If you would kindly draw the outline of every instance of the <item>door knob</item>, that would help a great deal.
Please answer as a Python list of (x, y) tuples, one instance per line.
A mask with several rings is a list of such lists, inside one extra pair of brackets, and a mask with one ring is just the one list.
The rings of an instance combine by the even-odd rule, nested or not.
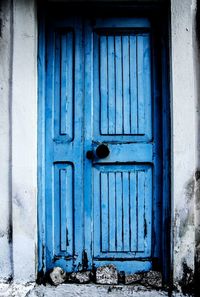
[(96, 153), (97, 157), (101, 159), (104, 158), (108, 157), (110, 153), (110, 151), (107, 145), (103, 144), (100, 144), (96, 149)]
[(93, 151), (89, 150), (86, 152), (86, 155), (87, 159), (92, 160), (94, 158), (94, 154)]

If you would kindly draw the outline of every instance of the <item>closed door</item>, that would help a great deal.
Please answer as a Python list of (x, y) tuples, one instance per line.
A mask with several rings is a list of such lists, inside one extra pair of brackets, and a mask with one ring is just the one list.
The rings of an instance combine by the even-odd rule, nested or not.
[(161, 205), (162, 201), (161, 190), (161, 136), (158, 88), (156, 82), (156, 59), (154, 59), (154, 40), (150, 20), (143, 18), (97, 18), (93, 20), (79, 17), (53, 21), (49, 24), (46, 36), (45, 123), (45, 233), (46, 269), (56, 266), (60, 266), (67, 271), (74, 271), (93, 268), (112, 263), (121, 271), (132, 273), (151, 270), (155, 262), (159, 263), (161, 246)]

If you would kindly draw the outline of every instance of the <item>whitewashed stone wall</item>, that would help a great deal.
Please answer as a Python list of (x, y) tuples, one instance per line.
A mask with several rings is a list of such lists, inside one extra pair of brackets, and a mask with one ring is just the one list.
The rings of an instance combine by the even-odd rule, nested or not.
[(12, 40), (11, 36), (12, 20), (12, 10), (11, 3), (9, 0), (0, 2), (0, 17), (1, 21), (0, 44), (0, 281), (6, 281), (12, 277), (12, 240), (11, 195), (12, 192), (11, 187), (11, 138), (11, 130), (10, 132), (11, 124), (10, 112), (11, 104), (11, 79), (12, 59), (11, 61), (12, 53)]
[(172, 216), (173, 214), (172, 223), (172, 246), (173, 254), (172, 261), (174, 277), (174, 281), (177, 286), (186, 286), (186, 273), (189, 274), (192, 280), (193, 276), (194, 270), (195, 246), (195, 182), (196, 160), (197, 145), (196, 140), (196, 118), (197, 120), (196, 109), (195, 80), (196, 78), (194, 64), (194, 58), (195, 54), (193, 34), (195, 27), (196, 1), (190, 0), (172, 0), (171, 3), (171, 93), (172, 137)]
[(12, 209), (13, 231), (13, 276), (16, 281), (34, 281), (36, 276), (37, 254), (37, 28), (36, 9), (35, 2), (31, 0), (13, 0), (13, 52), (12, 75), (12, 125), (11, 129), (12, 137)]
[(37, 256), (37, 159), (37, 28), (36, 9), (35, 2), (31, 0), (13, 0), (8, 1), (4, 0), (1, 3), (1, 17), (2, 23), (1, 27), (0, 48), (0, 57), (1, 61), (0, 72), (0, 98), (1, 102), (0, 107), (0, 198), (1, 202), (0, 209), (0, 278), (4, 280), (12, 278), (17, 282), (26, 282), (35, 281), (36, 276)]

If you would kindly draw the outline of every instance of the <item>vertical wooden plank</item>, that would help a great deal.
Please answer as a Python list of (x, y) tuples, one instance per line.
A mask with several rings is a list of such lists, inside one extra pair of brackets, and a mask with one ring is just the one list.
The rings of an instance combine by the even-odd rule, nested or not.
[(66, 214), (67, 222), (66, 237), (66, 241), (67, 253), (70, 255), (74, 254), (73, 253), (73, 211), (73, 168), (70, 164), (67, 168), (66, 173), (66, 189), (67, 193), (66, 202)]
[(76, 258), (75, 257), (74, 263), (76, 268), (80, 267), (80, 263), (82, 263), (82, 255), (84, 247), (84, 242), (83, 238), (84, 234), (83, 229), (84, 224), (83, 223), (83, 177), (83, 68), (83, 34), (82, 19), (77, 17), (75, 20), (75, 28), (76, 32), (75, 37), (75, 78), (74, 95), (76, 99), (75, 110), (74, 108), (75, 117), (74, 121), (75, 133), (75, 138), (73, 144), (73, 149), (74, 173), (75, 171), (74, 178), (74, 214), (75, 218), (74, 219), (74, 242)]
[[(85, 61), (84, 74), (84, 124), (84, 149), (83, 154), (86, 155), (87, 150), (91, 150), (91, 142), (92, 136), (94, 137), (93, 127), (98, 129), (98, 136), (100, 132), (99, 129), (99, 112), (100, 114), (99, 105), (99, 95), (95, 94), (95, 99), (93, 96), (93, 82), (95, 81), (94, 86), (99, 80), (99, 68), (97, 64), (93, 64), (93, 60), (94, 52), (98, 63), (99, 61), (99, 56), (98, 39), (96, 35), (97, 34), (93, 34), (90, 21), (86, 19), (85, 24), (84, 37), (87, 42), (84, 43), (84, 57)], [(87, 256), (88, 262), (85, 262), (85, 267), (82, 269), (92, 269), (92, 260), (93, 252), (91, 248), (91, 244), (94, 240), (93, 231), (98, 233), (98, 239), (94, 238), (97, 242), (100, 251), (100, 232), (99, 228), (100, 218), (99, 188), (100, 184), (96, 185), (96, 181), (93, 181), (95, 176), (97, 175), (97, 171), (93, 166), (92, 162), (85, 157), (83, 162), (84, 170), (84, 177), (83, 175), (84, 183), (84, 251)], [(95, 201), (95, 205), (98, 204), (94, 209), (95, 213), (95, 220), (98, 220), (97, 225), (97, 231), (93, 227), (92, 218), (94, 213), (92, 212), (93, 204), (93, 198)], [(93, 114), (95, 114), (96, 122), (92, 120), (94, 119)], [(98, 176), (99, 179), (99, 173)]]
[(100, 121), (101, 130), (101, 134), (108, 134), (108, 72), (107, 74), (108, 68), (108, 62), (107, 43), (107, 37), (105, 36), (100, 36), (100, 96), (101, 104), (100, 108), (101, 116)]
[(115, 134), (115, 129), (116, 131), (115, 125), (116, 127), (115, 120), (116, 111), (115, 102), (115, 59), (114, 57), (115, 53), (114, 36), (110, 36), (106, 37), (108, 38), (108, 112), (109, 134)]
[(66, 73), (67, 75), (67, 50), (68, 46), (66, 43), (66, 34), (61, 34), (60, 39), (61, 37), (61, 48), (60, 53), (61, 57), (59, 58), (61, 59), (60, 64), (60, 79), (61, 83), (60, 88), (60, 134), (62, 135), (66, 135), (67, 131), (66, 130), (66, 97), (67, 87), (66, 89), (67, 78)]
[(145, 221), (144, 236), (144, 240), (146, 243), (146, 251), (147, 255), (151, 256), (152, 233), (152, 190), (152, 168), (147, 168), (144, 178), (144, 217)]
[(62, 90), (61, 81), (61, 77), (60, 73), (61, 67), (61, 37), (60, 33), (56, 32), (55, 33), (55, 56), (54, 73), (54, 77), (53, 75), (54, 81), (54, 102), (53, 100), (54, 106), (50, 106), (53, 107), (53, 118), (52, 118), (54, 125), (53, 124), (54, 129), (53, 134), (54, 134), (54, 138), (59, 138), (60, 134), (61, 130), (60, 132), (61, 107), (61, 88)]
[(68, 199), (71, 193), (69, 191), (67, 196), (66, 185), (67, 182), (66, 177), (66, 169), (60, 169), (59, 172), (59, 186), (60, 198), (59, 196), (60, 202), (60, 225), (60, 239), (61, 251), (66, 251), (67, 246), (66, 242), (67, 243), (66, 231), (67, 227), (66, 207), (67, 197)]
[[(92, 64), (93, 71), (91, 72), (93, 79), (90, 79), (90, 83), (91, 81), (93, 86), (92, 88), (91, 84), (87, 85), (91, 88), (92, 94), (92, 105), (91, 103), (92, 115), (93, 115), (90, 120), (93, 123), (90, 123), (91, 127), (94, 128), (93, 135), (94, 139), (95, 138), (103, 133), (102, 130), (102, 126), (101, 124), (104, 119), (105, 114), (104, 116), (102, 113), (103, 112), (102, 107), (102, 102), (101, 95), (102, 97), (101, 84), (101, 76), (100, 72), (101, 68), (101, 56), (100, 41), (100, 37), (96, 32), (94, 33), (93, 31), (93, 36), (90, 55), (93, 49), (93, 53), (92, 57), (93, 61), (93, 66)], [(88, 63), (87, 65), (86, 69), (88, 67)], [(106, 107), (107, 109), (107, 104)]]
[(122, 43), (121, 36), (115, 36), (115, 55), (116, 73), (116, 134), (122, 134), (122, 127), (123, 113), (122, 111), (123, 107), (122, 99), (123, 101), (122, 94)]
[[(52, 136), (53, 117), (54, 117), (52, 108), (54, 104), (55, 90), (54, 92), (55, 84), (55, 60), (56, 54), (55, 49), (56, 45), (55, 44), (56, 42), (55, 33), (49, 30), (47, 36), (47, 44), (48, 44), (46, 52), (47, 61), (46, 70), (46, 74), (45, 87), (46, 91), (45, 98), (45, 145), (48, 150), (48, 156), (45, 155), (45, 177), (48, 176), (50, 178), (45, 180), (45, 211), (47, 215), (45, 220), (46, 240), (46, 245), (49, 253), (46, 252), (46, 264), (48, 268), (52, 267), (52, 259), (54, 251), (54, 224), (53, 220), (54, 206), (54, 190), (53, 185), (55, 176), (54, 173), (54, 167), (52, 170), (52, 163), (51, 163), (53, 156), (53, 152), (51, 144), (53, 134)], [(46, 99), (49, 98), (49, 100)]]
[(123, 172), (123, 210), (123, 247), (124, 245), (123, 251), (129, 251), (130, 249), (130, 236), (129, 212), (129, 181), (129, 173), (127, 172)]
[(138, 251), (144, 251), (144, 230), (145, 226), (144, 213), (144, 209), (145, 205), (144, 204), (145, 186), (145, 172), (143, 171), (138, 171)]
[(74, 51), (73, 44), (73, 33), (69, 31), (66, 37), (66, 58), (67, 56), (66, 62), (67, 66), (66, 71), (66, 116), (65, 120), (66, 122), (66, 129), (68, 136), (70, 140), (73, 138), (73, 120), (74, 122), (73, 115), (73, 106), (74, 102), (73, 93), (73, 88), (74, 84), (73, 77), (73, 72), (74, 68), (73, 61), (73, 56)]
[(122, 202), (122, 173), (118, 172), (116, 172), (116, 221), (117, 235), (117, 250), (118, 252), (122, 251), (123, 247), (123, 240), (122, 236), (123, 232), (122, 227), (123, 223), (122, 212), (123, 211), (122, 208), (123, 203)]
[(147, 33), (143, 35), (143, 83), (144, 97), (145, 95), (144, 101), (145, 99), (144, 106), (145, 128), (145, 133), (148, 137), (148, 139), (151, 139), (152, 135), (152, 119), (151, 121), (152, 115), (152, 101), (151, 96), (152, 98), (151, 91), (151, 56), (150, 41), (150, 37)]
[(138, 252), (138, 217), (139, 213), (138, 206), (138, 170), (136, 170), (136, 249)]
[(100, 175), (101, 191), (101, 223), (102, 241), (102, 251), (107, 252), (109, 248), (108, 244), (109, 240), (109, 225), (108, 214), (109, 216), (108, 207), (108, 194), (109, 194), (108, 190), (109, 186), (108, 173), (103, 173), (103, 171)]
[(136, 36), (130, 35), (130, 65), (129, 63), (130, 71), (130, 104), (131, 124), (131, 134), (137, 134), (137, 120), (138, 122), (137, 113), (138, 106), (137, 103), (137, 62), (136, 43)]
[(130, 134), (130, 88), (129, 83), (130, 85), (129, 66), (130, 59), (129, 54), (129, 36), (122, 36), (122, 42), (123, 62), (123, 117), (124, 129), (123, 133), (126, 134)]
[(137, 63), (138, 69), (137, 67), (138, 85), (138, 134), (145, 134), (145, 110), (144, 85), (143, 83), (144, 79), (144, 64), (143, 66), (144, 60), (144, 55), (143, 40), (143, 36), (139, 35), (137, 37)]
[(102, 222), (102, 208), (101, 185), (101, 176), (100, 171), (96, 168), (94, 168), (94, 175), (93, 182), (94, 192), (93, 196), (94, 216), (94, 243), (93, 241), (94, 249), (94, 256), (97, 257), (99, 256), (99, 253), (102, 249), (102, 230), (101, 226)]
[[(170, 202), (165, 199), (169, 192), (169, 188), (165, 189), (164, 177), (165, 175), (165, 165), (167, 164), (162, 163), (164, 159), (169, 157), (170, 152), (170, 148), (168, 148), (168, 151), (165, 151), (165, 142), (168, 141), (169, 134), (163, 133), (163, 129), (167, 122), (165, 116), (168, 111), (165, 105), (165, 98), (170, 105), (169, 94), (164, 93), (162, 87), (165, 80), (165, 76), (167, 73), (167, 80), (169, 83), (168, 71), (164, 75), (165, 69), (164, 71), (165, 66), (161, 61), (161, 57), (165, 50), (168, 52), (167, 48), (165, 49), (159, 46), (163, 47), (164, 43), (164, 38), (162, 41), (162, 46), (161, 45), (158, 36), (152, 36), (152, 39), (148, 34), (148, 38), (151, 39), (154, 44), (153, 48), (147, 50), (146, 60), (151, 54), (152, 63), (152, 67), (151, 71), (153, 80), (151, 81), (152, 91), (152, 100), (153, 104), (152, 109), (153, 114), (156, 115), (153, 119), (153, 129), (149, 134), (149, 127), (147, 127), (148, 121), (146, 125), (147, 133), (150, 138), (153, 131), (154, 137), (154, 147), (153, 160), (154, 164), (153, 173), (153, 177), (152, 184), (153, 182), (152, 211), (152, 227), (154, 239), (152, 254), (158, 258), (162, 253), (162, 260), (168, 262), (170, 258), (167, 259), (168, 252), (171, 253), (168, 245), (168, 251), (165, 253), (165, 245), (162, 246), (162, 240), (168, 232), (170, 230), (169, 226), (170, 216), (166, 217), (163, 211), (163, 204)], [(165, 277), (165, 269), (163, 265), (163, 277)], [(167, 224), (167, 233), (164, 226)], [(162, 63), (162, 69), (159, 70), (161, 63)], [(160, 99), (162, 96), (162, 104)], [(161, 195), (163, 190), (164, 195)], [(150, 39), (149, 41), (149, 47), (150, 45)], [(149, 99), (147, 96), (147, 102)], [(162, 226), (162, 224), (165, 220), (165, 222)], [(164, 252), (166, 256), (163, 256)], [(168, 268), (171, 266), (169, 264)], [(168, 177), (170, 178), (170, 174)], [(147, 113), (148, 116), (148, 110)], [(152, 124), (151, 127), (152, 130)]]
[(60, 169), (59, 165), (55, 164), (53, 168), (53, 182), (52, 211), (51, 217), (52, 221), (52, 229), (53, 251), (53, 255), (58, 254), (60, 254), (59, 253), (61, 249), (61, 210), (60, 212), (61, 206), (61, 194), (62, 196), (61, 188)]
[(116, 211), (115, 198), (116, 194), (115, 181), (115, 174), (114, 172), (110, 172), (108, 173), (109, 183), (109, 251), (115, 251), (116, 249)]
[(136, 251), (137, 249), (137, 223), (136, 204), (136, 194), (137, 196), (136, 189), (136, 175), (135, 171), (131, 172), (130, 173), (130, 222), (131, 242), (131, 251)]

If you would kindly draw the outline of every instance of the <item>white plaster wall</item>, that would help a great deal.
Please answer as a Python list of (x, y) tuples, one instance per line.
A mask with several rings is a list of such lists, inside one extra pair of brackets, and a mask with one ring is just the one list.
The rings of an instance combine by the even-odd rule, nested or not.
[(195, 184), (196, 154), (197, 149), (196, 144), (196, 124), (195, 120), (196, 96), (194, 90), (195, 75), (194, 66), (194, 52), (193, 41), (194, 21), (194, 11), (196, 7), (196, 1), (192, 0), (171, 0), (171, 79), (172, 101), (172, 107), (171, 111), (172, 115), (172, 196), (173, 218), (172, 226), (174, 232), (173, 251), (172, 249), (174, 280), (178, 286), (184, 275), (183, 268), (183, 262), (194, 273), (195, 241), (195, 226), (194, 219), (195, 205), (194, 192)]
[(195, 218), (196, 234), (195, 238), (196, 250), (196, 273), (198, 278), (200, 275), (200, 82), (200, 32), (199, 28), (200, 22), (200, 2), (197, 2), (197, 6), (195, 10), (194, 11), (194, 25), (196, 29), (193, 34), (194, 46), (195, 53), (194, 58), (195, 74), (196, 78), (195, 83), (195, 94), (197, 99), (196, 104), (196, 135), (197, 159), (196, 182), (195, 192), (196, 196), (195, 211)]
[(37, 250), (37, 156), (37, 25), (35, 1), (29, 0), (13, 0), (13, 30), (14, 34), (13, 43), (13, 55), (12, 110), (12, 207), (13, 229), (13, 260), (14, 278), (16, 282), (27, 282), (34, 281), (36, 276)]
[(12, 235), (11, 222), (11, 201), (10, 196), (11, 192), (10, 175), (10, 127), (10, 112), (11, 95), (10, 90), (11, 68), (11, 62), (10, 58), (12, 55), (11, 35), (12, 17), (12, 12), (10, 0), (6, 1), (5, 0), (0, 2), (0, 17), (2, 24), (0, 40), (0, 280), (5, 281), (11, 277), (12, 273), (12, 255), (11, 246)]

